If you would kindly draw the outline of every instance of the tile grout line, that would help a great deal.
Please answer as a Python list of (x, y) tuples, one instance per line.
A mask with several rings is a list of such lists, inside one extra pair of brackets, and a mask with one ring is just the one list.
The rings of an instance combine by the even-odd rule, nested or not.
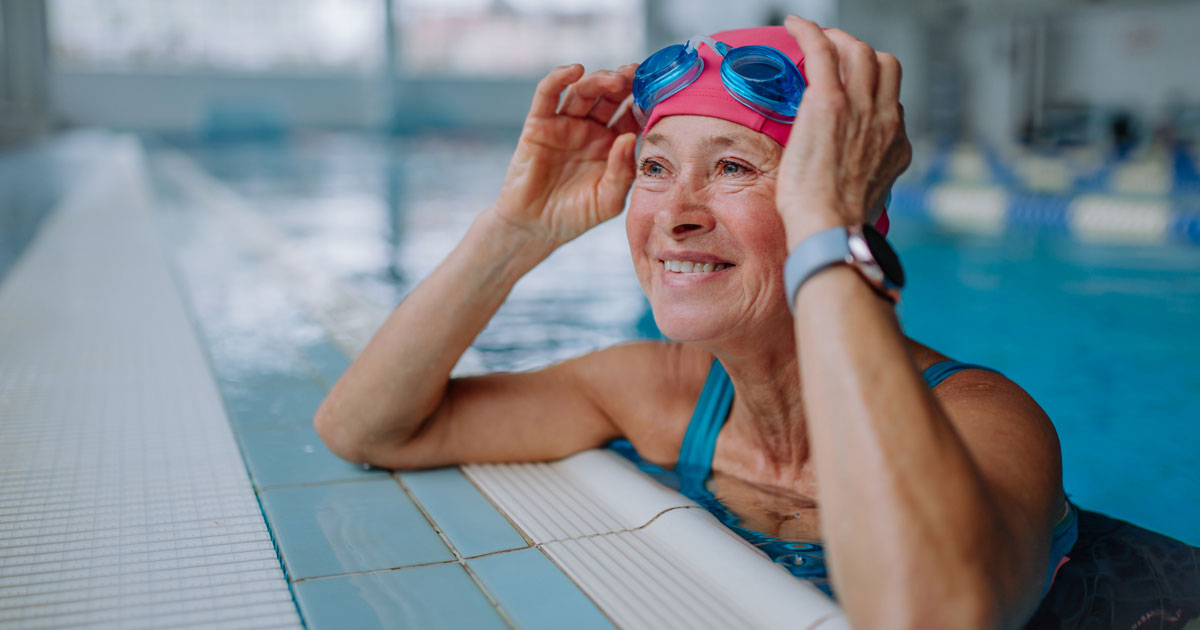
[(615, 628), (621, 627), (610, 614), (575, 578), (572, 573), (554, 559), (552, 555), (545, 550), (544, 545), (552, 543), (561, 543), (608, 536), (617, 534), (634, 532), (644, 529), (668, 512), (679, 509), (698, 509), (694, 506), (674, 506), (663, 510), (656, 514), (645, 523), (635, 528), (544, 541), (539, 543), (533, 542), (523, 529), (516, 524), (507, 513), (497, 505), (490, 493), (481, 488), (472, 475), (463, 475), (493, 506), (500, 513), (508, 520), (515, 530), (532, 543), (535, 548), (577, 588)]
[(505, 623), (513, 630), (519, 630), (519, 627), (504, 609), (496, 598), (486, 587), (466, 562), (461, 553), (404, 482), (399, 472), (393, 471), (391, 475), (404, 492), (430, 524), (449, 549), (454, 555), (458, 563), (497, 612)]
[[(185, 307), (184, 312), (190, 326), (198, 340), (204, 341), (201, 345), (207, 369), (220, 400), (230, 431), (234, 436), (235, 447), (242, 460), (242, 465), (249, 480), (254, 497), (265, 526), (302, 628), (307, 629), (308, 625), (293, 587), (293, 583), (272, 525), (264, 507), (259, 487), (255, 484), (241, 440), (241, 428), (235, 424), (220, 378), (219, 379), (211, 349), (199, 321), (196, 307), (191, 298), (191, 286), (187, 283), (178, 261), (174, 255), (168, 255), (168, 271), (175, 282), (176, 288)], [(161, 221), (155, 220), (153, 226), (162, 243), (168, 240), (162, 229)], [(177, 175), (168, 173), (167, 176), (174, 180), (182, 191), (187, 189), (178, 179)]]
[(499, 514), (501, 514), (514, 530), (525, 540), (528, 545), (536, 545), (535, 541), (515, 522), (509, 514), (498, 505), (491, 495), (482, 488), (476, 482), (472, 475), (468, 475), (462, 470), (462, 466), (457, 466), (465, 479), (475, 488), (478, 493), (486, 499)]
[[(400, 478), (399, 473), (393, 472), (392, 474), (417, 507), (455, 556), (457, 561), (477, 585), (485, 596), (509, 625), (514, 628), (517, 626), (470, 568), (466, 560), (448, 538), (443, 531), (407, 487)], [(224, 193), (228, 195), (218, 205), (222, 206), (222, 210), (232, 213), (248, 213), (250, 208), (237, 202), (241, 201), (237, 193), (225, 189), (218, 182), (204, 181), (205, 193)], [(332, 347), (346, 358), (350, 359), (348, 350), (344, 342), (348, 332), (360, 345), (363, 340), (348, 331), (340, 331), (331, 330), (330, 323), (327, 318), (317, 317), (313, 319), (332, 341)], [(291, 261), (281, 260), (275, 252), (264, 250), (261, 242), (253, 253), (260, 263), (270, 268), (277, 280), (284, 280), (283, 285), (292, 287), (285, 279), (280, 277), (286, 275), (279, 267), (286, 265)], [(488, 493), (479, 491), (505, 519), (521, 536), (529, 546), (521, 549), (527, 549), (531, 546), (538, 549), (543, 556), (549, 558), (549, 556), (542, 547), (543, 543), (534, 543), (530, 537), (521, 527), (517, 526), (507, 512), (499, 507)], [(552, 564), (591, 601), (602, 614), (611, 621), (610, 617), (572, 577), (551, 559)], [(650, 524), (669, 509), (661, 512), (639, 527), (626, 530), (617, 530), (587, 535), (575, 538), (589, 538), (639, 530)], [(195, 171), (188, 175), (199, 175), (205, 179), (208, 174), (198, 170), (194, 165), (189, 165)], [(395, 570), (401, 570), (415, 566), (430, 566), (425, 564), (362, 573), (381, 572)], [(517, 550), (503, 550), (481, 555), (472, 558), (511, 552)], [(464, 475), (478, 491), (478, 486), (470, 476)], [(310, 310), (310, 304), (301, 304), (303, 310)], [(277, 236), (272, 244), (277, 247), (280, 240)], [(558, 539), (545, 542), (560, 542)], [(300, 581), (318, 578), (306, 578)], [(446, 564), (444, 563), (429, 563), (433, 564)], [(571, 538), (561, 540), (573, 540)], [(272, 486), (276, 488), (283, 486)]]
[(429, 567), (452, 564), (457, 564), (459, 560), (444, 560), (401, 566), (348, 572), (314, 576), (301, 578), (296, 579), (294, 583), (299, 584), (321, 581), (345, 577), (365, 575), (369, 575)]
[[(422, 514), (454, 555), (458, 563), (477, 586), (485, 597), (509, 627), (514, 629), (518, 627), (515, 623), (503, 609), (495, 598), (482, 583), (469, 567), (455, 546), (451, 543), (446, 535), (402, 481), (397, 473), (391, 472), (393, 478)], [(301, 619), (301, 623), (307, 627), (307, 623), (300, 611), (300, 606), (293, 587), (294, 583), (300, 583), (310, 578), (293, 581), (287, 572), (286, 563), (277, 543), (272, 526), (263, 508), (263, 516), (282, 567), (298, 613)], [(362, 481), (358, 479), (340, 480), (330, 482), (322, 482), (303, 484), (286, 484), (268, 487), (259, 487), (256, 483), (254, 486), (255, 494), (259, 501), (260, 509), (262, 509), (262, 502), (260, 490), (269, 490), (287, 487), (296, 487), (328, 485), (339, 482), (351, 482)], [(241, 442), (242, 427), (236, 427), (231, 420), (230, 425), (238, 436), (238, 446), (243, 458), (243, 464), (246, 465), (246, 458)], [(251, 251), (249, 253), (259, 260), (260, 264), (267, 266), (270, 261), (266, 260), (266, 253)], [(344, 355), (344, 350), (336, 343), (336, 339), (325, 326), (321, 326), (333, 342), (332, 347)], [(315, 370), (301, 351), (299, 356), (311, 373)], [(433, 564), (447, 564), (445, 563), (430, 563), (422, 566), (429, 566)], [(210, 356), (210, 371), (212, 371), (211, 360)], [(224, 403), (224, 396), (221, 397)]]
[[(382, 573), (434, 566), (459, 563), (459, 559), (454, 559), (383, 568), (307, 577), (295, 580), (296, 584), (311, 581), (318, 581), (348, 576), (363, 575)], [(531, 545), (524, 547), (495, 551), (461, 558), (467, 562), (478, 559), (524, 551), (540, 547), (536, 545)]]
[(598, 612), (616, 628), (620, 629), (620, 626), (605, 608), (598, 603), (587, 590), (583, 588), (565, 568), (561, 565), (540, 545), (534, 546), (542, 556), (546, 559), (572, 584), (591, 602)]

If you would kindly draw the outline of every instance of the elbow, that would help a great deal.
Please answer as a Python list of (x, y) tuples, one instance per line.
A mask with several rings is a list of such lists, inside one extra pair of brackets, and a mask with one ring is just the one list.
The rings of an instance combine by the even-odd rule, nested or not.
[(393, 469), (420, 467), (412, 461), (412, 448), (406, 448), (411, 442), (411, 438), (399, 439), (382, 437), (360, 423), (351, 422), (338, 408), (336, 399), (328, 395), (314, 414), (313, 426), (318, 436), (329, 450), (342, 459), (355, 464), (368, 464), (375, 467)]
[(313, 426), (317, 434), (328, 449), (340, 458), (353, 463), (370, 463), (366, 455), (362, 440), (355, 436), (338, 415), (330, 396), (326, 396), (318, 408), (313, 419)]

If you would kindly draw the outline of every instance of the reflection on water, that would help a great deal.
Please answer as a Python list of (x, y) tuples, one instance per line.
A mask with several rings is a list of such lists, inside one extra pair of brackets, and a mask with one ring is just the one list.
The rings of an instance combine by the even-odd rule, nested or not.
[[(181, 147), (207, 171), (243, 196), (288, 238), (289, 246), (303, 251), (306, 257), (377, 304), (391, 308), (442, 261), (459, 242), (476, 216), (495, 201), (516, 137), (416, 138), (387, 139), (314, 133), (277, 145), (248, 144)], [(552, 255), (518, 283), (493, 320), (473, 344), (487, 370), (529, 370), (638, 337), (636, 326), (645, 306), (629, 257), (622, 219), (618, 218), (590, 231)]]

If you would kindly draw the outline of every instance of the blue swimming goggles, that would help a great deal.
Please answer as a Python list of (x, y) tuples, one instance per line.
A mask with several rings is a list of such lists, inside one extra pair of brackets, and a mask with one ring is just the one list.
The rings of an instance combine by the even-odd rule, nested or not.
[(633, 112), (639, 123), (644, 125), (654, 107), (694, 82), (702, 73), (705, 63), (696, 49), (703, 42), (723, 57), (720, 74), (723, 85), (736, 100), (769, 119), (786, 124), (793, 123), (806, 84), (795, 63), (775, 47), (760, 45), (732, 47), (706, 36), (692, 37), (684, 44), (674, 44), (652, 54), (637, 68), (633, 83)]

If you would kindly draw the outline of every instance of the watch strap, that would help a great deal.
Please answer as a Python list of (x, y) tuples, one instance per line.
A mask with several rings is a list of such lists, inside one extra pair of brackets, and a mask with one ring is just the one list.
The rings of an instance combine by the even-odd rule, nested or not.
[(789, 308), (794, 312), (794, 303), (799, 289), (807, 280), (818, 272), (835, 264), (852, 262), (846, 227), (839, 226), (818, 232), (805, 239), (790, 253), (785, 264), (785, 285)]

